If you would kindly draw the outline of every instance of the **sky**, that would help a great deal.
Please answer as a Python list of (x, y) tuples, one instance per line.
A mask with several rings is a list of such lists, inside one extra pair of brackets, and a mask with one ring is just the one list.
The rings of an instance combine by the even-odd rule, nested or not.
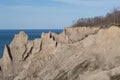
[(120, 0), (0, 0), (0, 29), (64, 29), (62, 28), (68, 27), (74, 23), (80, 18), (84, 18), (98, 16), (105, 16), (106, 13), (111, 12), (112, 12), (114, 8), (116, 8), (120, 9)]

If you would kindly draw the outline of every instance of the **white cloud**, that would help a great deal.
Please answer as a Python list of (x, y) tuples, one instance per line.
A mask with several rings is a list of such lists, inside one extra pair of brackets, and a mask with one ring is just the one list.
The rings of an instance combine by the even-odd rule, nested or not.
[(80, 0), (53, 0), (53, 1), (66, 3), (76, 3)]
[(115, 6), (119, 6), (120, 0), (115, 0), (117, 1), (113, 0), (51, 0), (53, 1), (62, 3), (71, 4), (79, 5), (90, 6), (113, 6), (111, 5)]

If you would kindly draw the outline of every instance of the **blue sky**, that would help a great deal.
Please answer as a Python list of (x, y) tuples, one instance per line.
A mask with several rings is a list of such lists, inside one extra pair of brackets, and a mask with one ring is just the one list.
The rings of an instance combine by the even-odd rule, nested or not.
[(70, 26), (73, 23), (78, 19), (81, 18), (91, 17), (98, 16), (104, 16), (107, 12), (111, 12), (114, 8), (120, 8), (120, 0), (0, 0), (0, 29), (59, 29)]

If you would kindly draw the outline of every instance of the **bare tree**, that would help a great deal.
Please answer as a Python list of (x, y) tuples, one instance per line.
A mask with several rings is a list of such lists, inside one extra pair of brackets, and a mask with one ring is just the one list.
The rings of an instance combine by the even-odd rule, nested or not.
[(95, 26), (99, 26), (103, 27), (113, 25), (120, 25), (120, 11), (118, 9), (114, 8), (113, 12), (105, 14), (107, 15), (105, 16), (99, 16), (92, 18), (81, 18), (76, 21), (72, 26), (73, 27), (80, 27), (87, 26), (85, 27), (90, 26), (92, 26), (90, 27)]

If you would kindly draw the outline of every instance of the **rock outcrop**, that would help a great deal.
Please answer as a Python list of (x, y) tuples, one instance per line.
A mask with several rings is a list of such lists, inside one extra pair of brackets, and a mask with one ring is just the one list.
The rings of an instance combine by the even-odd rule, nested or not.
[(116, 26), (112, 26), (107, 28), (94, 27), (90, 28), (90, 27), (69, 28), (65, 28), (63, 32), (59, 34), (53, 33), (52, 32), (46, 33), (42, 33), (42, 37), (34, 40), (28, 40), (28, 36), (23, 32), (20, 32), (17, 36), (16, 34), (14, 38), (12, 41), (9, 45), (5, 45), (4, 53), (2, 58), (0, 61), (0, 79), (5, 80), (120, 80), (120, 28)]
[[(1, 64), (2, 71), (5, 77), (7, 77), (12, 76), (10, 75), (14, 72), (12, 72), (13, 68), (12, 64), (13, 60), (12, 62), (12, 56), (9, 48), (6, 44), (5, 46), (4, 53), (2, 61), (2, 66)], [(8, 67), (9, 67), (9, 68), (8, 69)]]

